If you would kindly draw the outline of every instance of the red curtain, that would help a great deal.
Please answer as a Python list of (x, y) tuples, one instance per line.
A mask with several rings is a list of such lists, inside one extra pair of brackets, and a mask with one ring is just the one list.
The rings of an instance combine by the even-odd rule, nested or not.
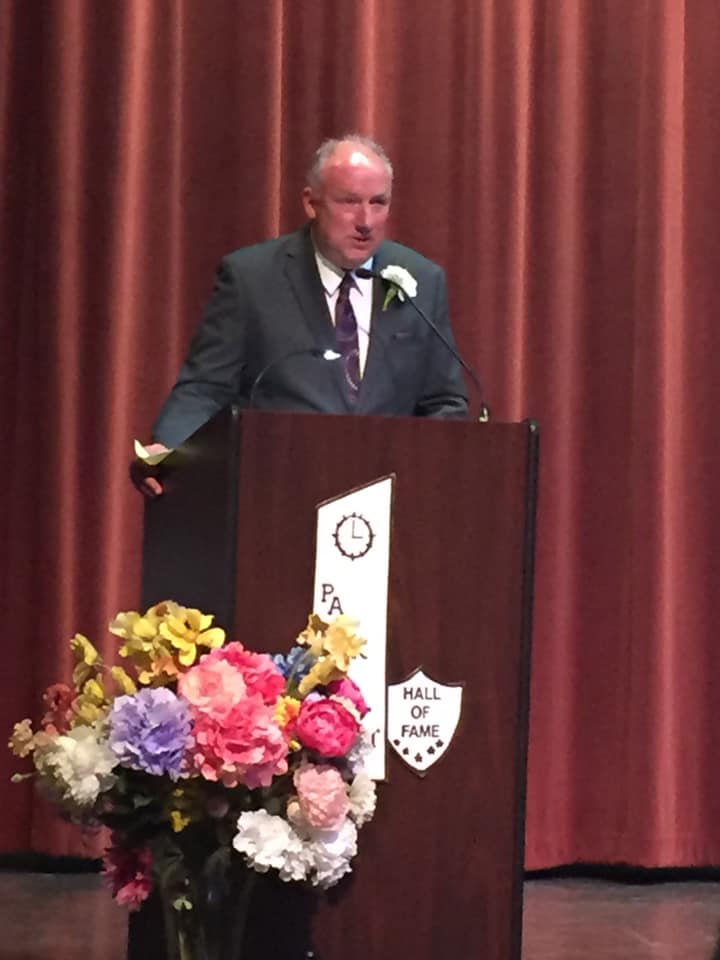
[[(222, 253), (300, 224), (299, 194), (308, 157), (322, 137), (359, 128), (385, 143), (397, 167), (392, 234), (445, 264), (449, 275), (455, 328), (462, 351), (481, 370), (496, 419), (539, 418), (543, 445), (533, 670), (527, 849), (529, 869), (580, 861), (678, 865), (720, 863), (718, 733), (714, 709), (720, 690), (718, 569), (720, 458), (716, 412), (720, 407), (720, 74), (720, 7), (715, 0), (382, 0), (152, 0), (0, 0), (0, 280), (1, 523), (0, 596), (5, 632), (0, 728), (35, 712), (43, 686), (69, 671), (66, 641), (77, 629), (99, 640), (111, 614), (137, 605), (142, 504), (125, 477), (133, 436), (144, 436), (177, 370)], [(89, 850), (57, 824), (27, 787), (7, 783), (17, 761), (0, 751), (0, 850)]]

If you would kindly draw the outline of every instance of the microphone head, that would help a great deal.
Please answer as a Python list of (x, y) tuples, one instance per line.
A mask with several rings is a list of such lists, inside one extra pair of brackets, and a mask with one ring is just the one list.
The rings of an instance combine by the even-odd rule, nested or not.
[(280, 358), (280, 360), (289, 359), (294, 356), (299, 356), (306, 353), (313, 357), (330, 361), (342, 358), (341, 354), (329, 348), (325, 349), (315, 347), (302, 350), (294, 351)]

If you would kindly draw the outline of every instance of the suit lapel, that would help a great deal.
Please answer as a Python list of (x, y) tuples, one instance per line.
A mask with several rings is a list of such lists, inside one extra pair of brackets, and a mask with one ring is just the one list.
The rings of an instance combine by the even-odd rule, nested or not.
[[(357, 412), (366, 412), (377, 399), (386, 385), (385, 380), (387, 358), (385, 357), (386, 346), (384, 342), (382, 329), (383, 321), (382, 307), (386, 291), (386, 283), (378, 278), (373, 281), (373, 296), (371, 314), (370, 337), (364, 373), (361, 383), (357, 404)], [(378, 272), (387, 265), (387, 252), (384, 244), (380, 245), (374, 259), (373, 269)]]
[(335, 344), (334, 326), (330, 318), (324, 292), (317, 269), (313, 247), (307, 227), (295, 234), (286, 254), (286, 274), (291, 287), (300, 307), (304, 319), (313, 334), (317, 346), (322, 349), (329, 348)]
[[(330, 317), (324, 290), (318, 272), (309, 227), (305, 227), (295, 234), (287, 249), (285, 267), (287, 279), (297, 301), (304, 320), (311, 334), (313, 345), (320, 349), (332, 349), (338, 351), (334, 325)], [(338, 392), (349, 413), (350, 409), (345, 393), (342, 366), (339, 360), (333, 363), (333, 379)]]

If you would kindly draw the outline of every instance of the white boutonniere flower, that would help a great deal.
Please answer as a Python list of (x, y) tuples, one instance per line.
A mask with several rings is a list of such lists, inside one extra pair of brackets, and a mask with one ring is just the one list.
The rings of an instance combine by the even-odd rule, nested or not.
[(387, 285), (386, 293), (382, 309), (386, 310), (393, 298), (397, 295), (401, 302), (408, 298), (413, 298), (417, 295), (418, 285), (416, 280), (409, 271), (402, 267), (395, 265), (387, 265), (379, 273)]

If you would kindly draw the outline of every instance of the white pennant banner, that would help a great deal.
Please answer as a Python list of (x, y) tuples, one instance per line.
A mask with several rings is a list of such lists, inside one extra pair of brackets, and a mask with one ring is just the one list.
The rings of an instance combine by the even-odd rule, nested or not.
[(343, 613), (360, 621), (359, 634), (366, 638), (365, 657), (353, 661), (350, 676), (360, 687), (370, 710), (364, 722), (372, 738), (373, 750), (366, 762), (367, 773), (374, 779), (381, 780), (386, 777), (386, 662), (388, 589), (391, 517), (394, 476), (390, 475), (319, 505), (317, 511), (317, 533), (314, 599), (313, 609), (327, 621)]

